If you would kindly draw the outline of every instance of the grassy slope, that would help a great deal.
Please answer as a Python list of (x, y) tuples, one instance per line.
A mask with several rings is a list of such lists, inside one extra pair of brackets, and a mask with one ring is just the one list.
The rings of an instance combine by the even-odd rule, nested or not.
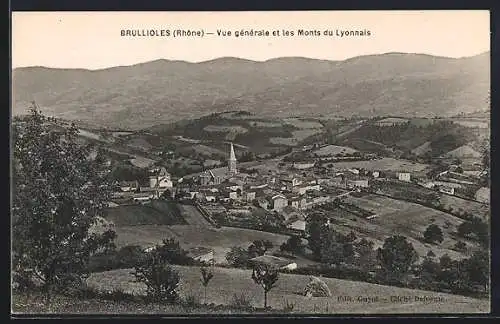
[(145, 225), (141, 226), (116, 226), (117, 239), (114, 241), (118, 247), (134, 244), (145, 246), (153, 245), (160, 242), (165, 238), (174, 238), (179, 241), (184, 248), (200, 246), (209, 247), (214, 249), (214, 256), (217, 262), (225, 262), (225, 256), (227, 252), (233, 246), (240, 246), (247, 247), (253, 240), (270, 240), (276, 246), (278, 246), (288, 239), (288, 236), (247, 229), (224, 227), (218, 229), (188, 225), (175, 225), (171, 226), (151, 225)]
[[(323, 278), (332, 292), (332, 298), (308, 298), (300, 295), (308, 281), (308, 276), (285, 274), (281, 274), (276, 287), (269, 293), (268, 298), (269, 305), (276, 309), (282, 309), (286, 299), (295, 304), (294, 311), (301, 313), (382, 313), (464, 313), (489, 312), (489, 300), (481, 300), (448, 294), (415, 290), (344, 280), (328, 278)], [(253, 306), (260, 306), (264, 303), (262, 289), (251, 280), (251, 270), (220, 268), (214, 268), (214, 276), (208, 287), (207, 296), (209, 303), (222, 304), (230, 303), (234, 295), (243, 293), (252, 300)], [(103, 289), (112, 289), (120, 287), (126, 291), (141, 293), (144, 287), (137, 283), (129, 282), (132, 278), (128, 269), (93, 274), (89, 279), (89, 283)], [(181, 296), (194, 295), (203, 296), (203, 288), (200, 283), (200, 275), (199, 268), (194, 267), (174, 266), (181, 271), (182, 283)], [(347, 303), (337, 301), (338, 296), (365, 297), (379, 297), (379, 302), (357, 302)], [(444, 298), (442, 302), (427, 303), (414, 301), (414, 296), (439, 296)], [(392, 303), (388, 300), (391, 296), (411, 296), (412, 302), (407, 303)]]
[[(396, 233), (406, 236), (416, 249), (420, 256), (425, 256), (429, 250), (432, 250), (438, 258), (447, 253), (452, 259), (460, 259), (466, 256), (451, 249), (456, 242), (456, 238), (454, 234), (458, 225), (462, 222), (462, 220), (449, 214), (416, 204), (373, 195), (369, 195), (361, 198), (347, 197), (347, 201), (367, 210), (372, 210), (376, 212), (378, 216), (371, 220), (365, 220), (358, 217), (356, 223), (348, 219), (343, 219), (346, 225), (370, 239), (375, 239), (378, 246), (382, 245), (385, 238)], [(423, 234), (428, 225), (435, 223), (443, 230), (444, 236), (444, 241), (439, 245), (423, 243), (422, 241)]]
[(114, 222), (115, 226), (146, 225), (163, 225), (186, 224), (177, 207), (166, 202), (158, 201), (152, 202), (154, 203), (143, 205), (125, 205), (108, 209), (106, 218)]

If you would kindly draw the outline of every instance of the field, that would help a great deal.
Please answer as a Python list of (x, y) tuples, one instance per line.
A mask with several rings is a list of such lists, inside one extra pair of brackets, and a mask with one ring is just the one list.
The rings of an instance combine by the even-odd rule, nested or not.
[(280, 123), (276, 122), (258, 121), (249, 121), (249, 125), (253, 126), (254, 127), (269, 127), (271, 128), (276, 127), (280, 127), (283, 125)]
[(180, 214), (177, 207), (162, 201), (155, 201), (151, 203), (143, 205), (124, 205), (107, 209), (106, 219), (110, 220), (117, 226), (146, 225), (163, 225), (186, 224), (186, 223)]
[(310, 121), (292, 118), (283, 119), (285, 123), (296, 127), (302, 129), (319, 129), (324, 127), (321, 123), (314, 121)]
[(295, 146), (298, 144), (296, 139), (292, 137), (293, 138), (274, 137), (273, 137), (269, 139), (269, 143), (277, 145), (294, 146)]
[(242, 133), (246, 133), (248, 130), (245, 128), (241, 126), (223, 126), (213, 125), (209, 125), (205, 127), (204, 126), (203, 130), (209, 132), (229, 132)]
[(465, 127), (476, 128), (489, 128), (490, 126), (489, 120), (485, 119), (469, 119), (457, 120), (453, 119), (454, 124), (458, 124)]
[(319, 156), (327, 156), (341, 154), (351, 154), (357, 152), (355, 149), (348, 147), (332, 145), (328, 145), (323, 147), (313, 152)]
[(417, 163), (405, 160), (401, 160), (392, 158), (381, 158), (381, 159), (362, 161), (343, 162), (339, 162), (333, 163), (334, 168), (343, 169), (359, 168), (363, 168), (367, 170), (380, 171), (400, 171), (404, 170), (410, 172), (420, 172), (426, 169), (429, 165)]
[[(360, 198), (351, 197), (345, 198), (344, 201), (354, 204), (366, 210), (375, 212), (377, 216), (370, 220), (359, 218), (355, 221), (348, 219), (343, 219), (346, 226), (368, 238), (376, 239), (376, 245), (381, 245), (386, 238), (396, 233), (406, 236), (413, 245), (420, 256), (425, 256), (429, 250), (432, 250), (438, 258), (447, 253), (452, 259), (460, 259), (466, 256), (451, 249), (456, 242), (455, 234), (457, 226), (464, 221), (459, 218), (449, 214), (416, 204), (375, 195), (368, 195)], [(429, 224), (436, 224), (443, 230), (444, 236), (444, 240), (440, 245), (429, 244), (422, 242), (423, 233)]]
[(288, 236), (253, 230), (239, 228), (223, 227), (218, 229), (191, 225), (175, 225), (171, 226), (161, 225), (144, 225), (140, 226), (117, 226), (115, 230), (117, 234), (115, 242), (118, 247), (129, 245), (138, 245), (147, 247), (161, 242), (164, 238), (174, 238), (179, 241), (183, 248), (187, 248), (200, 246), (214, 248), (214, 258), (217, 263), (226, 263), (225, 256), (231, 247), (236, 246), (242, 246), (246, 248), (253, 240), (271, 240), (275, 246), (279, 246), (288, 239)]
[[(294, 313), (314, 313), (335, 314), (362, 313), (366, 314), (381, 313), (479, 313), (490, 311), (490, 304), (488, 300), (481, 300), (441, 293), (416, 290), (329, 278), (322, 278), (329, 287), (333, 297), (322, 298), (318, 297), (308, 298), (300, 295), (308, 281), (308, 276), (300, 275), (280, 274), (276, 287), (268, 293), (268, 305), (275, 309), (283, 309), (286, 300), (294, 305)], [(221, 268), (215, 267), (213, 278), (208, 286), (207, 297), (209, 303), (222, 304), (230, 304), (234, 295), (245, 294), (251, 301), (253, 306), (259, 307), (263, 305), (263, 290), (251, 280), (251, 270)], [(138, 283), (131, 282), (133, 278), (130, 268), (92, 274), (88, 280), (89, 284), (99, 289), (108, 290), (119, 288), (132, 293), (140, 294), (144, 292), (144, 286)], [(200, 282), (200, 272), (198, 267), (174, 266), (181, 273), (181, 296), (193, 295), (203, 297), (203, 288)], [(396, 303), (390, 301), (391, 296), (409, 296), (412, 300), (407, 303)], [(435, 302), (415, 301), (415, 296), (441, 297), (441, 301)], [(353, 302), (342, 302), (337, 299), (341, 296), (350, 296), (356, 300)], [(358, 296), (366, 298), (373, 297), (378, 297), (379, 301), (357, 301)]]
[(400, 118), (385, 118), (385, 119), (378, 121), (375, 124), (379, 126), (391, 126), (395, 124), (403, 124), (408, 122), (408, 119)]
[(447, 208), (451, 207), (453, 212), (467, 212), (475, 216), (488, 220), (490, 219), (490, 207), (489, 205), (463, 199), (454, 196), (443, 194), (440, 198), (440, 202)]
[(136, 156), (129, 161), (135, 166), (141, 168), (145, 168), (149, 167), (155, 163), (157, 161), (148, 158)]

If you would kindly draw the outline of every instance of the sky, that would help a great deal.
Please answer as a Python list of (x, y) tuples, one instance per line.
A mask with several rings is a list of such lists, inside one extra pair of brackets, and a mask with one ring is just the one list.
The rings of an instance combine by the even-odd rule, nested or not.
[[(457, 58), (476, 55), (490, 50), (490, 16), (487, 10), (441, 11), (338, 11), (254, 12), (12, 12), (12, 67), (39, 66), (66, 68), (100, 69), (115, 66), (130, 65), (160, 59), (182, 60), (192, 62), (199, 62), (221, 57), (237, 57), (260, 61), (280, 57), (293, 56), (332, 60), (342, 60), (356, 56), (392, 52), (419, 53)], [(121, 36), (121, 30), (188, 30), (203, 31), (203, 37), (141, 37)], [(235, 37), (234, 31), (243, 30), (269, 30), (271, 36)], [(371, 36), (338, 37), (337, 33), (350, 30), (369, 31)], [(319, 31), (321, 36), (297, 36), (298, 29)], [(230, 30), (233, 35), (224, 37), (217, 35), (217, 30)], [(295, 36), (283, 36), (283, 30), (294, 31)], [(325, 30), (332, 31), (332, 36), (322, 35)], [(280, 36), (272, 36), (274, 30), (280, 30)]]

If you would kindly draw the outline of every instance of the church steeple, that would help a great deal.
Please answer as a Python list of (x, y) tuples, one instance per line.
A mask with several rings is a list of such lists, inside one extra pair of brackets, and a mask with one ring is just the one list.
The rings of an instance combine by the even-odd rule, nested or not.
[(231, 141), (230, 146), (230, 155), (228, 161), (229, 174), (235, 174), (237, 173), (236, 164), (237, 160), (236, 159), (233, 144)]

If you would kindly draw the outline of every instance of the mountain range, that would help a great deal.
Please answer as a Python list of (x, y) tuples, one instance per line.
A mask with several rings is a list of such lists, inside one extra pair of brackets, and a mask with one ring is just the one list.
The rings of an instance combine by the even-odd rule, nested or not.
[(95, 70), (36, 67), (22, 67), (13, 70), (13, 115), (24, 114), (34, 100), (47, 115), (87, 122), (106, 127), (136, 129), (198, 117), (214, 112), (242, 110), (256, 114), (261, 117), (314, 116), (370, 116), (379, 115), (427, 117), (436, 116), (449, 116), (488, 109), (487, 99), (490, 86), (490, 52), (474, 56), (456, 59), (419, 54), (396, 53), (362, 56), (340, 61), (332, 61), (295, 57), (286, 57), (260, 62), (230, 57), (225, 57), (198, 63), (163, 59), (134, 65)]

